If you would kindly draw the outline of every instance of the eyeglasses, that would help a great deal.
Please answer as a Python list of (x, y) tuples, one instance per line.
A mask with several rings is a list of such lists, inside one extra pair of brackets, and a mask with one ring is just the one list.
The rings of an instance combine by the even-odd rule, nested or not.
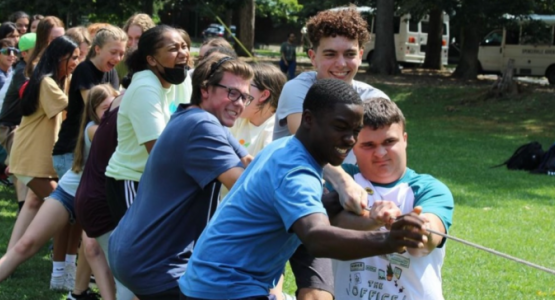
[(247, 107), (254, 98), (252, 95), (241, 93), (238, 89), (232, 88), (222, 85), (218, 83), (219, 84), (214, 84), (215, 87), (219, 87), (227, 89), (228, 93), (228, 98), (233, 102), (237, 102), (240, 98)]
[(4, 48), (0, 49), (0, 54), (7, 55), (15, 55), (20, 53), (20, 50), (16, 48), (12, 47), (6, 47), (8, 48)]

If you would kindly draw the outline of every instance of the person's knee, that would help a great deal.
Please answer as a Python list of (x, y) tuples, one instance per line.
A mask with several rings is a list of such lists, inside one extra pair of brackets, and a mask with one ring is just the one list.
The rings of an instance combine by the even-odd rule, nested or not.
[(35, 238), (24, 235), (16, 244), (13, 249), (19, 256), (28, 257), (32, 256), (36, 251), (37, 248), (41, 246), (37, 244), (37, 242)]
[(85, 239), (81, 242), (83, 242), (82, 247), (84, 247), (84, 252), (87, 259), (94, 259), (101, 255), (102, 250), (97, 242), (93, 239)]
[(333, 296), (329, 292), (322, 290), (310, 288), (302, 288), (298, 290), (297, 299), (300, 300), (333, 300)]
[(43, 204), (43, 200), (38, 198), (39, 197), (28, 197), (28, 200), (27, 198), (23, 207), (33, 211), (35, 210), (38, 211), (38, 210), (41, 206)]

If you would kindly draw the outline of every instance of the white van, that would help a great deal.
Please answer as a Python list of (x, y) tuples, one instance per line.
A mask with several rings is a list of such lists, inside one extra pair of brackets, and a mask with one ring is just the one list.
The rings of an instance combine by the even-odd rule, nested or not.
[[(429, 16), (425, 16), (422, 20), (411, 19), (411, 14), (405, 14), (404, 16), (394, 16), (394, 40), (395, 44), (397, 61), (401, 63), (421, 64), (424, 62), (427, 43), (429, 24)], [(375, 47), (375, 9), (365, 6), (357, 7), (357, 11), (367, 20), (371, 37), (369, 42), (364, 45), (363, 59), (370, 63), (371, 58)], [(449, 16), (444, 12), (443, 17), (442, 64), (447, 66), (448, 56), (449, 26)], [(346, 9), (350, 7), (339, 7), (331, 10)]]
[(509, 59), (514, 59), (514, 75), (519, 76), (530, 76), (547, 77), (550, 84), (555, 84), (555, 15), (530, 15), (524, 20), (519, 22), (519, 25), (513, 28), (506, 28), (495, 30), (486, 35), (480, 44), (478, 56), (479, 66), (480, 73), (490, 73), (499, 74), (506, 68)]

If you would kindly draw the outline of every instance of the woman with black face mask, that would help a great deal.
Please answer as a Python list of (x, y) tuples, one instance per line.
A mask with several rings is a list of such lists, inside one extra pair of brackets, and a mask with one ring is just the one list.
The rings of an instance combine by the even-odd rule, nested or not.
[(186, 43), (179, 32), (174, 28), (164, 25), (159, 25), (144, 32), (140, 38), (137, 49), (130, 54), (127, 61), (132, 82), (124, 94), (119, 110), (117, 127), (118, 135), (118, 145), (110, 160), (106, 171), (107, 181), (107, 196), (113, 218), (116, 225), (133, 202), (148, 156), (159, 136), (169, 120), (171, 113), (171, 107), (178, 103), (187, 103), (190, 99), (190, 94), (184, 84), (188, 68), (189, 53)]
[[(176, 104), (189, 102), (192, 89), (189, 82), (188, 89), (184, 82), (187, 75), (189, 55), (187, 46), (180, 33), (174, 28), (164, 25), (160, 25), (149, 29), (142, 34), (139, 40), (137, 48), (128, 55), (126, 61), (129, 72), (127, 76), (133, 79), (124, 94), (119, 107), (117, 126), (117, 147), (110, 160), (106, 169), (106, 195), (111, 215), (116, 226), (127, 210), (134, 201), (140, 180), (150, 152), (166, 125)], [(127, 290), (116, 279), (116, 287), (118, 291)], [(125, 293), (125, 300), (130, 293)]]

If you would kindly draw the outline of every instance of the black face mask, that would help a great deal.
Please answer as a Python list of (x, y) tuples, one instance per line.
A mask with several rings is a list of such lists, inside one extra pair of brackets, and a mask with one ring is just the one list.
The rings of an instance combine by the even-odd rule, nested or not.
[(164, 70), (164, 73), (159, 73), (162, 78), (166, 81), (171, 84), (177, 85), (182, 83), (184, 82), (186, 78), (188, 73), (189, 67), (184, 64), (179, 64), (181, 65), (175, 65), (175, 67), (173, 68), (164, 67), (162, 66)]

